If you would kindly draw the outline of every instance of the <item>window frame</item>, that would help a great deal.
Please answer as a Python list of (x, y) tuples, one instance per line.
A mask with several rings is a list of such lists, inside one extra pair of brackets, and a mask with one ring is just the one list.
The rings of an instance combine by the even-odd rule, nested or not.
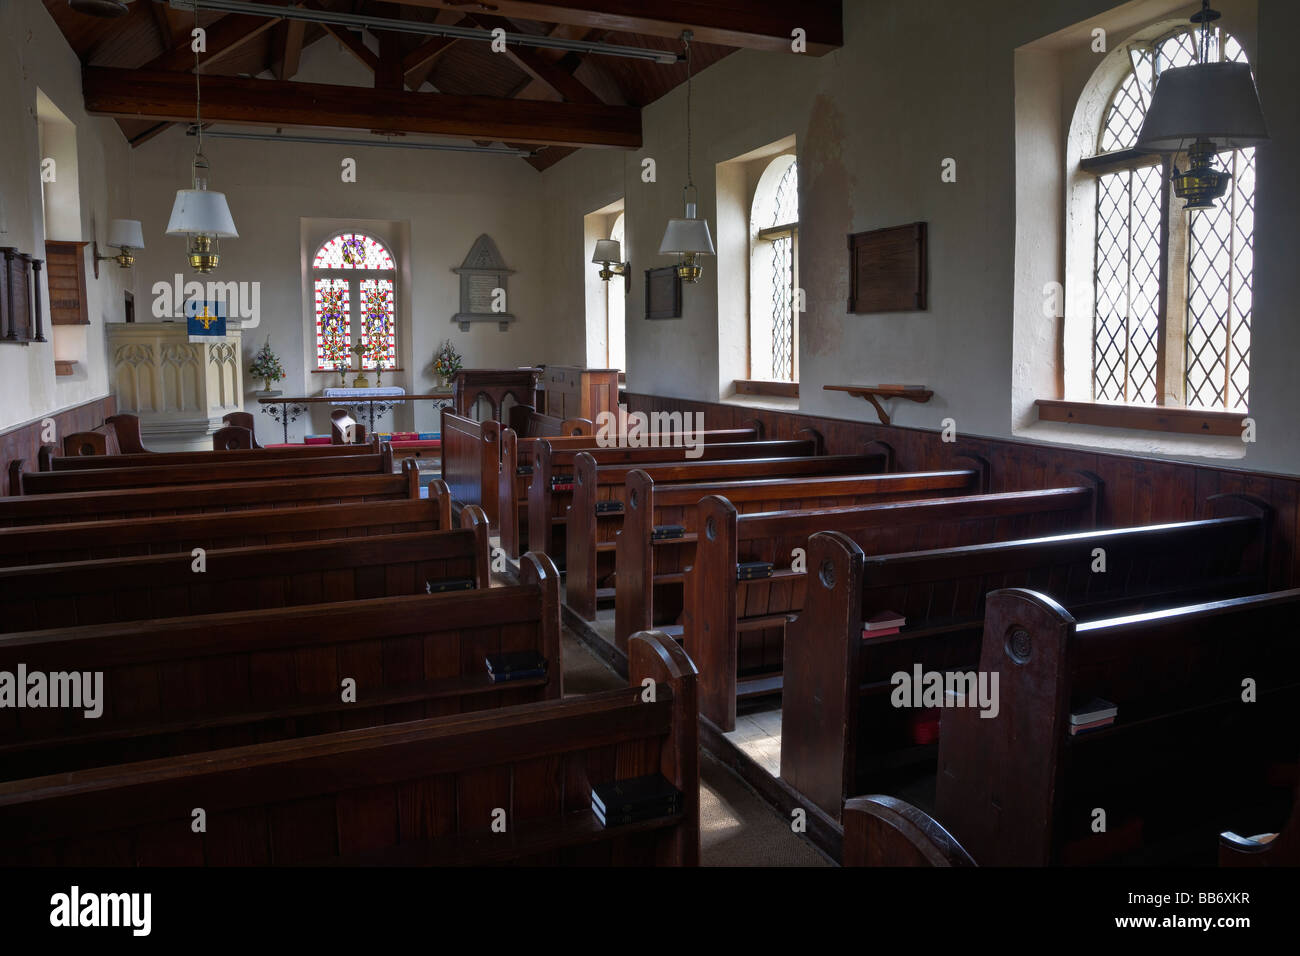
[[(1079, 413), (1066, 416), (1061, 407), (1070, 406), (1076, 413), (1089, 404), (1140, 411), (1134, 416), (1087, 415), (1092, 424), (1104, 424), (1107, 417), (1128, 421), (1142, 419), (1141, 410), (1154, 409), (1153, 422), (1164, 412), (1186, 411), (1201, 422), (1196, 429), (1200, 433), (1225, 434), (1226, 425), (1219, 421), (1207, 426), (1204, 422), (1230, 415), (1236, 421), (1249, 414), (1249, 407), (1232, 407), (1233, 311), (1236, 266), (1234, 252), (1228, 251), (1228, 314), (1224, 328), (1224, 349), (1218, 358), (1225, 364), (1225, 382), (1220, 394), (1224, 404), (1213, 406), (1187, 406), (1189, 358), (1186, 350), (1190, 324), (1189, 299), (1192, 291), (1191, 258), (1194, 221), (1174, 194), (1171, 179), (1174, 167), (1185, 160), (1185, 153), (1172, 156), (1143, 153), (1132, 147), (1100, 152), (1116, 101), (1137, 69), (1133, 62), (1136, 51), (1147, 51), (1154, 68), (1158, 65), (1160, 47), (1174, 37), (1191, 34), (1193, 42), (1199, 41), (1196, 30), (1182, 24), (1156, 35), (1122, 47), (1128, 66), (1105, 101), (1096, 138), (1096, 153), (1078, 160), (1078, 169), (1092, 178), (1095, 194), (1093, 202), (1093, 270), (1089, 277), (1092, 324), (1088, 374), (1090, 402), (1056, 400), (1038, 403), (1039, 417), (1044, 420), (1079, 421)], [(1097, 398), (1101, 242), (1099, 226), (1103, 177), (1122, 172), (1130, 173), (1157, 166), (1161, 169), (1160, 215), (1157, 233), (1160, 249), (1156, 270), (1158, 283), (1154, 405), (1131, 399), (1129, 330), (1134, 316), (1126, 313), (1123, 402)], [(1216, 28), (1213, 47), (1217, 63), (1225, 59), (1229, 39), (1242, 46), (1229, 32)], [(1221, 202), (1236, 202), (1236, 179)], [(1235, 171), (1240, 150), (1229, 151)], [(1235, 242), (1237, 229), (1232, 227), (1228, 242)], [(1158, 427), (1169, 430), (1167, 414)], [(1249, 363), (1247, 359), (1247, 394), (1249, 390)], [(1253, 303), (1248, 317), (1253, 322)]]
[[(754, 223), (758, 204), (767, 200), (775, 203), (782, 181), (794, 169), (794, 187), (798, 196), (798, 156), (796, 152), (784, 152), (770, 159), (760, 174), (750, 203), (749, 216), (751, 233), (750, 254), (750, 300), (747, 325), (747, 370), (750, 378), (736, 380), (735, 387), (739, 394), (797, 397), (800, 373), (799, 352), (799, 235), (800, 219), (755, 228)], [(789, 299), (790, 303), (790, 379), (754, 378), (755, 321), (754, 254), (760, 243), (772, 243), (785, 238), (790, 239)], [(771, 185), (770, 197), (763, 194), (764, 182), (768, 170), (787, 157), (790, 161)], [(767, 345), (769, 352), (775, 345), (774, 333)], [(771, 292), (766, 285), (764, 291)]]

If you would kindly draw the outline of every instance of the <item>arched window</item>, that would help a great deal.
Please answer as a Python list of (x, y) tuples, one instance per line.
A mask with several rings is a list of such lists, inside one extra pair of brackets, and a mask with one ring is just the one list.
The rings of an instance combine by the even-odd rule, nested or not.
[(767, 167), (758, 181), (751, 212), (750, 375), (752, 379), (791, 382), (798, 382), (798, 355), (797, 260), (799, 223), (797, 162), (794, 155), (777, 156)]
[(389, 369), (397, 367), (395, 296), (396, 263), (388, 248), (371, 236), (348, 232), (333, 237), (322, 245), (313, 259), (312, 268), (316, 323), (316, 360), (319, 371), (351, 367), (353, 341), (365, 350), (361, 356), (361, 369)]
[[(626, 370), (625, 322), (626, 287), (620, 276), (605, 283), (607, 300), (607, 367)], [(625, 233), (625, 214), (619, 212), (611, 228), (609, 238), (619, 242), (624, 261), (632, 261), (627, 249)]]
[[(1220, 166), (1234, 175), (1229, 191), (1212, 209), (1187, 213), (1169, 183), (1173, 167), (1187, 165), (1183, 155), (1167, 160), (1133, 151), (1156, 81), (1163, 70), (1197, 63), (1197, 37), (1189, 26), (1128, 47), (1129, 69), (1116, 87), (1105, 112), (1097, 144), (1098, 155), (1080, 162), (1083, 170), (1097, 175), (1093, 285), (1092, 396), (1095, 401), (1247, 410), (1249, 399), (1255, 188), (1255, 150), (1229, 150), (1218, 155)], [(1209, 58), (1246, 63), (1244, 50), (1232, 36), (1214, 30)]]

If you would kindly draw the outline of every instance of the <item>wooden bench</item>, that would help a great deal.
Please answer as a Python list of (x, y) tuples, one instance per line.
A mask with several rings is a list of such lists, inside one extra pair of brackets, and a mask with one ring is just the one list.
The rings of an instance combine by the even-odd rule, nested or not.
[[(1215, 496), (1208, 505), (1215, 518), (1170, 524), (1083, 532), (885, 555), (864, 555), (859, 545), (843, 535), (822, 532), (809, 538), (808, 559), (814, 597), (787, 627), (783, 671), (781, 779), (836, 820), (843, 801), (854, 794), (896, 792), (935, 771), (937, 744), (917, 741), (912, 723), (934, 712), (893, 706), (894, 674), (973, 669), (979, 660), (987, 592), (998, 588), (1031, 585), (1047, 589), (1067, 607), (1093, 614), (1139, 610), (1252, 593), (1266, 585), (1269, 508), (1242, 496)], [(863, 639), (862, 622), (885, 610), (903, 614), (908, 622), (899, 633)], [(1096, 572), (1099, 550), (1107, 570)]]
[[(506, 428), (500, 432), (501, 459), (498, 482), (498, 517), (502, 546), (511, 558), (517, 558), (527, 547), (528, 523), (527, 519), (528, 491), (541, 438), (519, 436), (514, 429)], [(664, 434), (657, 436), (661, 443), (681, 445), (687, 439), (696, 440), (705, 445), (760, 441), (762, 429), (755, 427), (702, 432), (698, 435)], [(603, 438), (589, 433), (581, 436), (547, 438), (553, 451), (588, 450), (602, 447)]]
[[(303, 445), (261, 449), (255, 448), (186, 452), (169, 452), (132, 454), (86, 455), (72, 457), (52, 455), (55, 446), (42, 446), (38, 461), (40, 472), (78, 471), (111, 468), (133, 468), (144, 466), (274, 461), (326, 457), (353, 456), (359, 453), (355, 447), (328, 445)], [(377, 453), (382, 449), (376, 440), (371, 445), (371, 453)]]
[(566, 530), (569, 510), (573, 500), (577, 455), (590, 454), (598, 465), (598, 481), (608, 495), (620, 496), (628, 473), (637, 467), (645, 470), (661, 483), (677, 483), (737, 479), (871, 473), (883, 469), (884, 457), (872, 454), (827, 456), (812, 454), (777, 457), (749, 457), (766, 454), (761, 442), (737, 446), (738, 457), (714, 459), (706, 456), (687, 458), (684, 449), (603, 449), (581, 452), (553, 452), (540, 448), (529, 490), (528, 519), (530, 548), (556, 556), (567, 556)]
[[(426, 594), (17, 633), (0, 637), (0, 670), (47, 674), (102, 672), (101, 716), (87, 719), (83, 709), (6, 709), (0, 712), (0, 776), (13, 779), (264, 742), (562, 697), (562, 673), (558, 574), (545, 556), (527, 555), (521, 565), (521, 585), (433, 595)], [(547, 661), (546, 675), (493, 684), (485, 667), (485, 656), (504, 651), (535, 651)], [(345, 680), (354, 681), (354, 696), (344, 700)]]
[[(1251, 827), (1291, 808), (1294, 794), (1268, 787), (1267, 770), (1281, 760), (1294, 762), (1300, 746), (1295, 710), (1300, 698), (1300, 643), (1294, 638), (1300, 590), (1276, 592), (1081, 623), (1047, 595), (1025, 589), (1005, 589), (988, 595), (979, 669), (998, 678), (998, 714), (984, 719), (976, 708), (945, 706), (942, 714), (935, 816), (981, 865), (1045, 865), (1053, 863), (1214, 863), (1217, 835), (1229, 822)], [(1071, 709), (1095, 697), (1114, 703), (1119, 709), (1114, 724), (1072, 737), (1068, 729)], [(1255, 700), (1245, 701), (1245, 680), (1253, 681)], [(1105, 831), (1096, 829), (1099, 809), (1105, 812)]]
[(846, 867), (879, 866), (890, 867), (971, 867), (977, 864), (955, 838), (927, 813), (910, 803), (887, 795), (873, 795), (853, 798), (844, 803), (842, 815), (844, 835), (841, 864)]
[(0, 528), (0, 567), (179, 552), (188, 553), (200, 541), (206, 549), (230, 548), (451, 529), (450, 499), (440, 481), (430, 485), (430, 498), (327, 505), (282, 509), (251, 509), (240, 512), (91, 521)]
[[(698, 504), (695, 563), (686, 573), (686, 605), (683, 630), (686, 648), (701, 669), (701, 714), (723, 732), (734, 730), (737, 698), (781, 692), (785, 626), (804, 605), (807, 575), (794, 569), (794, 549), (807, 549), (810, 536), (824, 530), (842, 531), (871, 554), (1019, 538), (1094, 526), (1098, 482), (1085, 485), (1020, 492), (908, 500), (851, 507), (741, 514), (726, 498), (707, 497)], [(738, 581), (739, 562), (769, 561), (774, 569), (768, 578)]]
[(186, 485), (222, 482), (247, 482), (280, 479), (293, 481), (330, 475), (393, 473), (392, 450), (383, 447), (379, 452), (365, 452), (358, 449), (358, 454), (240, 460), (227, 462), (145, 465), (62, 471), (24, 472), (21, 459), (10, 462), (10, 495), (39, 495), (169, 485)]
[[(649, 473), (639, 469), (628, 473), (622, 498), (624, 507), (614, 543), (616, 551), (615, 642), (621, 649), (632, 632), (676, 622), (683, 609), (684, 571), (694, 563), (698, 501), (713, 495), (724, 497), (742, 512), (764, 512), (847, 506), (982, 491), (987, 474), (979, 470), (873, 474), (657, 485)], [(571, 514), (570, 541), (584, 532), (585, 511), (578, 508), (579, 486)], [(575, 574), (571, 556), (566, 601), (575, 612)], [(656, 536), (655, 528), (681, 526), (681, 538)], [(607, 546), (610, 532), (598, 527), (596, 552)]]
[[(404, 462), (401, 473), (307, 478), (296, 481), (271, 480), (158, 487), (0, 497), (0, 527), (172, 515), (230, 512), (252, 509), (285, 509), (335, 503), (353, 503), (420, 498), (419, 475), (414, 462)], [(447, 495), (445, 486), (430, 484), (430, 495)]]
[[(308, 864), (439, 865), (519, 862), (601, 865), (696, 865), (699, 861), (699, 749), (692, 663), (671, 639), (651, 633), (633, 639), (629, 687), (605, 692), (130, 764), (0, 783), (0, 863), (7, 865), (304, 865)], [(591, 812), (592, 785), (659, 772), (685, 795), (680, 814), (604, 829)], [(206, 812), (206, 832), (193, 832), (193, 809)], [(643, 700), (643, 678), (655, 682), (655, 700)], [(504, 811), (505, 833), (492, 832), (498, 809)]]
[(1279, 832), (1243, 837), (1231, 831), (1221, 832), (1219, 842), (1219, 865), (1225, 867), (1249, 867), (1300, 866), (1300, 786), (1295, 789), (1296, 796), (1284, 825)]
[[(472, 506), (461, 514), (461, 529), (212, 550), (198, 557), (186, 552), (0, 569), (0, 605), (6, 609), (0, 628), (5, 632), (298, 605), (422, 593), (441, 582), (468, 580), (481, 589), (490, 585), (488, 530), (482, 510)], [(205, 571), (194, 570), (198, 560), (205, 561)], [(204, 548), (204, 541), (193, 541), (192, 548)]]

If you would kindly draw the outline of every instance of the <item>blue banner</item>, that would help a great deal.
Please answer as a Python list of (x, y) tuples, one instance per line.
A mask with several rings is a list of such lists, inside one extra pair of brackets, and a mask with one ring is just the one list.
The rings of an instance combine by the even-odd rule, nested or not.
[(221, 301), (202, 301), (193, 299), (185, 301), (185, 310), (188, 334), (192, 340), (200, 340), (225, 337), (227, 333), (225, 303)]

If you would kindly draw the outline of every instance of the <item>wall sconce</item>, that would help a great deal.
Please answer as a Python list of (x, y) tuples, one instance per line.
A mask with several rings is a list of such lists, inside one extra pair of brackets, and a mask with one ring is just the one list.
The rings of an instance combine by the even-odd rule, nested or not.
[(630, 291), (630, 262), (622, 261), (620, 241), (611, 239), (601, 239), (596, 241), (592, 262), (603, 266), (598, 275), (601, 280), (607, 282), (615, 275), (623, 275), (625, 282), (625, 295)]
[(107, 246), (119, 248), (119, 253), (115, 256), (100, 256), (97, 240), (93, 242), (94, 276), (99, 279), (99, 262), (104, 261), (116, 261), (121, 269), (130, 269), (134, 263), (133, 250), (144, 248), (141, 222), (134, 220), (126, 220), (114, 219), (110, 223)]

